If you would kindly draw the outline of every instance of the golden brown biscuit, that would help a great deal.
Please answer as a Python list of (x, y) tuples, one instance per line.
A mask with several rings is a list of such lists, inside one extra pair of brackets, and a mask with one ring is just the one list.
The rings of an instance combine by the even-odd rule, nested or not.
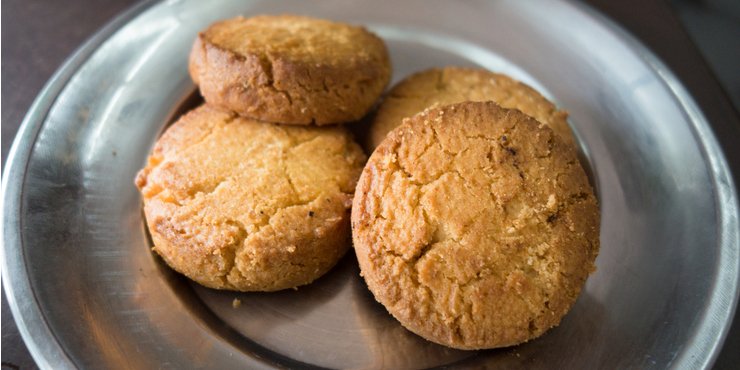
[(247, 291), (274, 291), (309, 283), (329, 270), (349, 249), (349, 211), (353, 191), (365, 160), (364, 153), (342, 127), (325, 128), (270, 124), (239, 117), (230, 111), (207, 104), (187, 114), (167, 130), (157, 143), (146, 167), (137, 176), (136, 183), (143, 195), (146, 219), (156, 250), (171, 267), (206, 287)]
[(493, 101), (508, 109), (517, 109), (548, 125), (556, 133), (561, 136), (567, 145), (575, 147), (575, 141), (567, 122), (568, 112), (561, 110), (557, 110), (555, 106), (535, 90), (528, 86), (505, 75), (493, 73), (485, 70), (455, 67), (449, 67), (442, 69), (432, 69), (414, 74), (397, 84), (385, 97), (379, 107), (371, 126), (366, 149), (370, 152), (376, 148), (389, 132), (401, 125), (403, 119), (413, 116), (427, 108), (469, 101)]
[(368, 112), (387, 85), (391, 74), (391, 64), (384, 42), (363, 28), (305, 17), (284, 15), (280, 16), (260, 16), (246, 19), (241, 17), (216, 23), (198, 35), (190, 56), (190, 73), (207, 102), (234, 110), (243, 116), (278, 123), (323, 125), (357, 120)]
[(517, 110), (506, 110), (492, 102), (466, 102), (425, 111), (413, 117), (389, 135), (370, 157), (357, 186), (352, 210), (353, 240), (363, 276), (374, 295), (406, 328), (434, 342), (460, 349), (478, 349), (511, 346), (539, 336), (559, 322), (576, 300), (589, 274), (595, 271), (594, 262), (599, 250), (599, 211), (592, 189), (574, 153), (551, 129)]

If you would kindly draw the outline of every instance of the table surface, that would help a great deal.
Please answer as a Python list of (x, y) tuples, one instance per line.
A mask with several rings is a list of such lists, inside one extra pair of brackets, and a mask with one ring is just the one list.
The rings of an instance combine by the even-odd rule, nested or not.
[[(2, 25), (2, 99), (1, 103), (2, 125), (2, 166), (4, 170), (8, 152), (21, 123), (31, 104), (46, 82), (68, 56), (90, 36), (119, 13), (134, 4), (137, 0), (3, 0)], [(740, 174), (740, 116), (687, 33), (667, 3), (661, 0), (585, 0), (590, 4), (620, 24), (655, 52), (672, 70), (690, 91), (711, 124), (722, 146), (737, 183)], [(2, 369), (37, 369), (19, 333), (11, 314), (3, 288), (2, 299)], [(716, 370), (737, 369), (740, 365), (740, 311), (738, 310), (725, 345), (714, 366)]]

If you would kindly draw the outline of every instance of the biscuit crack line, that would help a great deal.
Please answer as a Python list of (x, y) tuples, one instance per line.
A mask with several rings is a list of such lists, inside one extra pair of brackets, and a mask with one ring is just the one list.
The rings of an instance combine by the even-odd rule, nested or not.
[(267, 84), (262, 88), (272, 89), (277, 93), (285, 97), (291, 107), (293, 106), (293, 99), (289, 91), (278, 88), (275, 81), (273, 72), (274, 68), (274, 63), (273, 56), (268, 56), (265, 58), (260, 58), (260, 63), (267, 79)]
[[(205, 142), (209, 137), (213, 135), (216, 129), (215, 124), (202, 138), (195, 142), (169, 156), (171, 157), (175, 157), (175, 159), (182, 153)], [(147, 188), (149, 184), (149, 177), (151, 173), (160, 168), (164, 163), (174, 162), (174, 159), (167, 160), (162, 160), (153, 167), (150, 170), (147, 175)], [(225, 120), (224, 124), (228, 124), (235, 120), (236, 116), (232, 115)], [(166, 187), (162, 187), (160, 191), (152, 195), (151, 194), (151, 198), (155, 198), (164, 191), (165, 191)], [(194, 197), (189, 195), (186, 199), (188, 201), (192, 200)], [(178, 201), (178, 205), (182, 207), (182, 202)], [(188, 190), (188, 194), (190, 193)]]
[(228, 276), (232, 274), (234, 270), (238, 271), (238, 267), (236, 263), (236, 256), (245, 246), (245, 241), (250, 235), (247, 231), (243, 223), (237, 220), (232, 219), (228, 219), (223, 223), (225, 224), (234, 226), (238, 228), (237, 239), (231, 246), (227, 247), (232, 249), (233, 256), (234, 258), (228, 260), (231, 266), (224, 269), (223, 274), (219, 275), (219, 278), (223, 279), (223, 284), (227, 285), (231, 285), (228, 281)]

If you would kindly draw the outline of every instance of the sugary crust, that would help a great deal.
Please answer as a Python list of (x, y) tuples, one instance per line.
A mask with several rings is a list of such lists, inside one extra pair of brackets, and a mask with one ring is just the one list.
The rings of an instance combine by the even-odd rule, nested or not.
[(341, 127), (320, 128), (270, 124), (239, 117), (226, 109), (205, 105), (187, 114), (167, 130), (157, 143), (146, 167), (137, 176), (136, 183), (143, 195), (146, 219), (156, 250), (171, 267), (206, 287), (247, 291), (273, 291), (307, 284), (328, 271), (349, 249), (349, 210), (354, 189), (366, 157), (349, 133)]
[(243, 116), (271, 122), (294, 124), (315, 124), (320, 125), (347, 122), (359, 119), (370, 110), (390, 80), (391, 70), (390, 59), (383, 41), (363, 28), (303, 17), (285, 15), (281, 16), (261, 16), (245, 19), (241, 17), (216, 23), (198, 35), (190, 56), (190, 73), (207, 102), (234, 110)]
[(390, 134), (370, 157), (357, 186), (352, 211), (353, 241), (363, 276), (374, 295), (405, 327), (431, 341), (461, 349), (478, 349), (510, 346), (535, 338), (559, 322), (576, 300), (589, 274), (595, 271), (594, 262), (599, 250), (599, 213), (597, 203), (586, 176), (573, 151), (549, 128), (517, 110), (506, 110), (492, 102), (467, 102), (428, 110), (413, 117)]
[(366, 149), (370, 152), (376, 148), (389, 132), (401, 125), (404, 118), (408, 118), (428, 108), (469, 101), (493, 101), (508, 109), (517, 109), (543, 123), (547, 124), (557, 134), (561, 136), (567, 145), (574, 147), (575, 141), (567, 122), (568, 112), (558, 109), (538, 92), (530, 87), (505, 75), (493, 73), (486, 70), (456, 67), (448, 67), (443, 69), (431, 69), (414, 74), (399, 83), (388, 92), (379, 107), (371, 126)]

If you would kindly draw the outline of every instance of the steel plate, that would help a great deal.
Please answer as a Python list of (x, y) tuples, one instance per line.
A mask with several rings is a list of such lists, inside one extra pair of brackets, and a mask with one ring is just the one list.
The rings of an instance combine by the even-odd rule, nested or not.
[[(708, 123), (684, 88), (665, 66), (626, 32), (583, 5), (560, 0), (439, 2), (435, 1), (311, 1), (176, 0), (142, 3), (120, 16), (79, 49), (51, 80), (25, 119), (10, 154), (3, 182), (3, 281), (18, 327), (41, 368), (333, 368), (481, 368), (586, 369), (661, 368), (692, 369), (709, 367), (720, 348), (737, 300), (740, 265), (738, 203), (732, 178)], [(596, 262), (599, 270), (590, 278), (580, 299), (560, 324), (540, 338), (513, 348), (483, 351), (459, 351), (432, 344), (406, 331), (375, 301), (360, 277), (356, 259), (351, 252), (327, 275), (307, 287), (273, 293), (237, 293), (205, 289), (168, 269), (153, 252), (142, 216), (141, 197), (132, 181), (165, 125), (197, 101), (187, 68), (187, 57), (196, 34), (217, 19), (263, 14), (296, 13), (367, 26), (387, 41), (394, 66), (394, 82), (426, 67), (456, 65), (477, 66), (508, 74), (530, 84), (568, 110), (582, 151), (581, 159), (589, 165), (602, 210), (601, 253)], [(240, 308), (231, 306), (234, 299), (242, 300)]]

